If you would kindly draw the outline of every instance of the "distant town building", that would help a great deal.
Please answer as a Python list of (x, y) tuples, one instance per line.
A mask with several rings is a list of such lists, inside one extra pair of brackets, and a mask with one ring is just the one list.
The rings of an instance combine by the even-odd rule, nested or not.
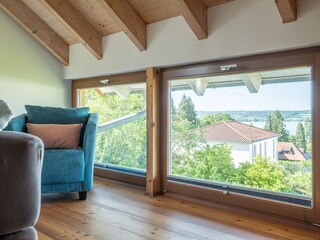
[(270, 131), (245, 124), (235, 121), (226, 121), (214, 125), (210, 125), (202, 128), (204, 138), (210, 146), (225, 143), (233, 146), (232, 149), (231, 154), (234, 163), (237, 167), (241, 163), (247, 162), (248, 161), (252, 163), (254, 158), (259, 155), (270, 158), (270, 160), (277, 161), (278, 159), (278, 153), (277, 149), (278, 141), (280, 134)]
[(302, 148), (300, 148), (293, 143), (291, 142), (278, 142), (278, 148), (277, 146), (278, 155), (278, 159), (281, 160), (300, 161), (309, 159), (310, 157), (308, 153), (305, 153), (305, 150)]

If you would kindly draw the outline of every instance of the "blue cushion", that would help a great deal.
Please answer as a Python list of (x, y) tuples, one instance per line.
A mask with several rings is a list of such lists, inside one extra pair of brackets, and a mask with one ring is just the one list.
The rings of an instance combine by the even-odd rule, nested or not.
[(66, 124), (85, 123), (87, 119), (89, 111), (89, 108), (86, 107), (82, 108), (68, 108), (48, 107), (26, 105), (25, 108), (27, 111), (27, 122), (31, 123), (44, 124)]
[(82, 149), (49, 149), (45, 151), (42, 172), (42, 184), (56, 184), (69, 183), (84, 182), (84, 153)]

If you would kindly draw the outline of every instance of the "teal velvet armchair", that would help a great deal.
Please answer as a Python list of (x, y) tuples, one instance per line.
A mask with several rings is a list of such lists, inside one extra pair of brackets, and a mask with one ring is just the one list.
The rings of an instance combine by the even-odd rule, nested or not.
[(79, 147), (74, 149), (45, 149), (41, 180), (41, 193), (67, 192), (79, 192), (79, 200), (86, 200), (87, 192), (91, 190), (93, 185), (93, 178), (94, 156), (98, 120), (98, 115), (94, 113), (89, 113), (89, 108), (59, 108), (34, 106), (26, 105), (27, 114), (23, 114), (12, 119), (4, 130), (8, 131), (27, 132), (26, 123), (37, 124), (83, 124), (81, 131), (79, 143)]

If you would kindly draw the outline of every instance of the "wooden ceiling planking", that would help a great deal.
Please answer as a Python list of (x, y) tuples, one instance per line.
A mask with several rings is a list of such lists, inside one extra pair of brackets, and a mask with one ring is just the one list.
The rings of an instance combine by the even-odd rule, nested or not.
[(102, 36), (82, 15), (69, 1), (63, 0), (40, 0), (43, 5), (47, 7), (47, 8), (58, 20), (64, 24), (66, 28), (76, 36), (79, 40), (98, 60), (102, 59)]
[[(39, 34), (35, 34), (29, 20), (13, 14), (7, 11), (8, 14), (16, 20), (42, 44), (47, 47), (49, 51), (56, 55), (66, 66), (68, 63), (68, 53), (64, 50), (69, 48), (69, 45), (80, 43), (84, 44), (99, 60), (102, 56), (101, 41), (102, 37), (115, 33), (123, 31), (141, 52), (147, 49), (147, 29), (145, 25), (182, 15), (185, 19), (199, 40), (207, 38), (207, 8), (230, 2), (235, 0), (127, 0), (40, 0), (17, 0), (10, 3), (11, 8), (15, 8), (15, 3), (18, 7), (22, 4), (28, 7), (30, 15), (35, 15), (33, 19), (37, 19), (41, 24), (35, 24), (39, 29)], [(274, 0), (278, 8), (280, 14), (284, 22), (296, 21), (297, 15), (297, 0)], [(60, 39), (64, 43), (61, 51), (54, 46), (50, 46), (47, 36), (40, 31), (46, 29), (52, 39)], [(70, 8), (61, 7), (60, 13), (54, 14), (46, 4), (47, 1), (60, 5), (66, 1), (64, 5), (68, 4)], [(98, 36), (100, 41), (93, 40), (93, 36)], [(68, 12), (64, 11), (69, 11), (73, 12), (73, 16), (69, 16)], [(87, 26), (84, 30), (78, 24)], [(0, 0), (8, 4), (10, 0)], [(78, 15), (83, 16), (81, 22)], [(24, 15), (24, 12), (20, 12), (19, 15)], [(64, 19), (71, 20), (68, 22), (62, 20)]]
[[(98, 0), (68, 0), (102, 36), (105, 36), (122, 31), (120, 27), (113, 20), (108, 13), (100, 4)], [(128, 0), (129, 3), (145, 23), (148, 24), (160, 21), (181, 15), (175, 4), (172, 0)], [(80, 42), (78, 38), (71, 32), (59, 21), (56, 18), (40, 1), (28, 0), (21, 0), (29, 7), (49, 26), (70, 45), (75, 44)], [(205, 4), (209, 7), (228, 2), (234, 0), (204, 0)]]
[(162, 1), (156, 0), (128, 0), (131, 5), (146, 24), (148, 24), (160, 21), (181, 15), (172, 0), (160, 0)]
[(23, 0), (24, 3), (37, 15), (51, 28), (70, 45), (73, 44), (79, 43), (79, 41), (72, 33), (67, 30), (63, 24), (58, 21), (57, 21), (56, 17), (52, 15), (48, 9), (39, 2), (41, 1), (27, 0)]
[(117, 25), (112, 19), (109, 15), (107, 11), (103, 8), (97, 0), (69, 0), (69, 1), (87, 20), (102, 36), (106, 36), (111, 34), (116, 33), (121, 31), (121, 28), (117, 26)]
[(227, 3), (235, 0), (203, 0), (203, 2), (208, 6), (206, 7), (211, 7)]

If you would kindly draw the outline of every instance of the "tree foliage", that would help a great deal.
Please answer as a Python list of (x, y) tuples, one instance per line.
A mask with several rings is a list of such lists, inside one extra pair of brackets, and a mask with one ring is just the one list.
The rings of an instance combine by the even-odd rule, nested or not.
[(182, 97), (181, 101), (179, 104), (177, 111), (177, 118), (182, 121), (185, 120), (186, 120), (191, 123), (191, 127), (194, 128), (196, 127), (197, 119), (197, 114), (195, 110), (195, 106), (192, 100), (188, 95), (188, 97), (184, 94)]
[(287, 177), (287, 185), (289, 189), (289, 192), (297, 193), (298, 194), (307, 195), (311, 196), (312, 192), (312, 163), (311, 159), (306, 161), (299, 161), (295, 162), (285, 161), (280, 161), (279, 164), (283, 166)]
[(263, 127), (267, 130), (272, 131), (273, 127), (272, 126), (272, 115), (268, 115), (266, 120), (265, 127)]
[(231, 116), (231, 115), (223, 113), (217, 113), (219, 114), (215, 114), (207, 115), (200, 120), (200, 126), (203, 127), (205, 126), (217, 124), (221, 122), (232, 120), (234, 120)]
[[(99, 163), (111, 164), (140, 169), (146, 169), (146, 118), (142, 118), (135, 121), (107, 131), (103, 133), (98, 134), (96, 146), (95, 161)], [(142, 94), (130, 94), (127, 99), (120, 98), (119, 96), (106, 94), (102, 95), (97, 92), (93, 89), (86, 89), (85, 92), (86, 106), (90, 107), (91, 112), (95, 112), (99, 114), (99, 124), (104, 123), (142, 110), (145, 104), (144, 98)]]
[(244, 174), (244, 185), (247, 186), (259, 189), (274, 191), (284, 191), (287, 189), (284, 169), (275, 162), (272, 161), (268, 158), (264, 158), (259, 155), (254, 159), (254, 163), (251, 166), (247, 168), (247, 170)]
[(311, 143), (312, 139), (312, 130), (311, 121), (309, 117), (305, 117), (307, 118), (304, 118), (304, 127), (306, 139), (306, 143), (309, 144), (307, 143)]
[(306, 149), (306, 143), (305, 130), (302, 124), (303, 123), (299, 123), (298, 122), (296, 131), (296, 135), (295, 140), (296, 138), (295, 144), (299, 147), (304, 148), (302, 149)]
[(184, 155), (184, 158), (173, 158), (172, 173), (175, 174), (195, 178), (201, 179), (218, 181), (223, 182), (229, 182), (233, 179), (234, 175), (235, 168), (232, 162), (231, 151), (232, 146), (224, 145), (215, 145), (211, 147), (207, 145), (206, 147), (200, 150), (195, 151), (192, 155)]
[(279, 136), (279, 141), (283, 142), (287, 142), (289, 139), (289, 131), (285, 128), (284, 119), (281, 114), (278, 110), (277, 110), (273, 112), (273, 114), (268, 116), (266, 121), (265, 128), (267, 130), (268, 130), (281, 134), (280, 138)]

